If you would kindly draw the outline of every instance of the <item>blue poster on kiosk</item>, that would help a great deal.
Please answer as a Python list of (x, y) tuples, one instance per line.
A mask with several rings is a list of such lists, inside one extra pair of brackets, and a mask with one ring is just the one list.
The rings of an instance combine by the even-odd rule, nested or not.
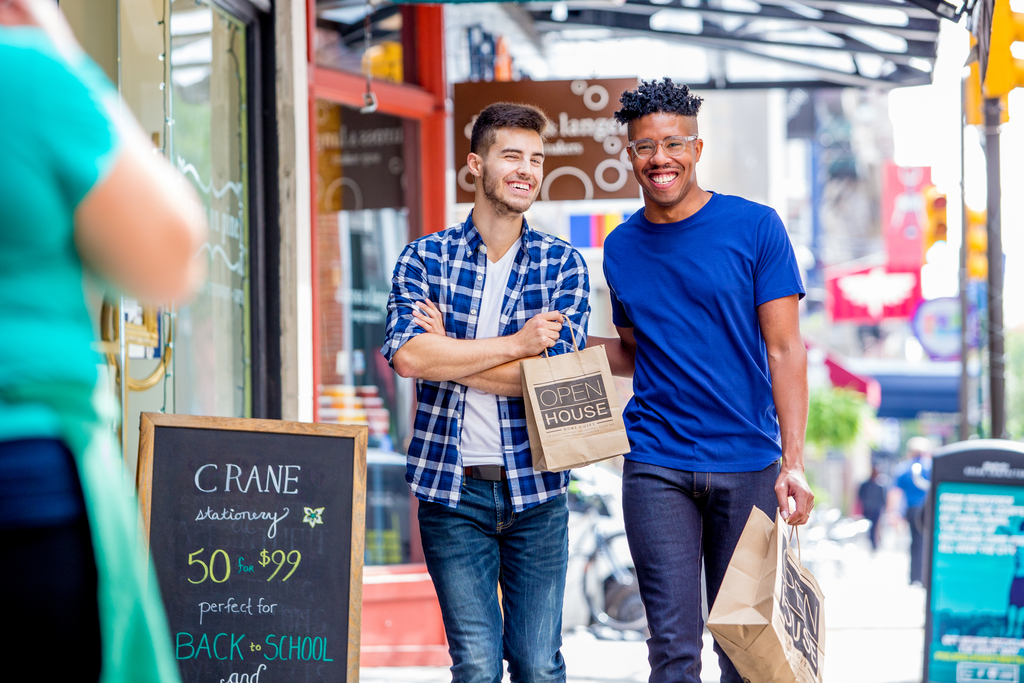
[(928, 507), (930, 544), (925, 662), (926, 683), (966, 683), (976, 681), (1020, 682), (1024, 673), (1024, 444), (994, 440), (961, 442), (940, 450), (934, 458), (931, 496)]

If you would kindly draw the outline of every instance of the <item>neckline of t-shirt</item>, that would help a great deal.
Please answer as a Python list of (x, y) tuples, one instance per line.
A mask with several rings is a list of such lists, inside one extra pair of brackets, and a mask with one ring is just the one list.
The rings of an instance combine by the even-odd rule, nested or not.
[(509, 260), (514, 259), (514, 254), (521, 248), (522, 240), (521, 235), (517, 240), (498, 261), (492, 262), (485, 256), (486, 264), (488, 268), (500, 268), (506, 266)]
[(639, 216), (641, 226), (646, 229), (657, 232), (670, 232), (688, 227), (701, 220), (709, 213), (711, 208), (718, 200), (721, 195), (713, 191), (709, 191), (712, 196), (705, 205), (692, 215), (680, 221), (668, 223), (654, 223), (647, 219), (644, 213), (645, 209), (640, 209)]

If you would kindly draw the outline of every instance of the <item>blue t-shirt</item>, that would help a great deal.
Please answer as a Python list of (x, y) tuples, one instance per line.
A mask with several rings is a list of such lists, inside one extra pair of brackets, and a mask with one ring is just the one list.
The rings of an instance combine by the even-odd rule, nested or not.
[[(931, 462), (920, 459), (911, 459), (900, 464), (897, 468), (895, 474), (895, 485), (903, 491), (906, 501), (906, 507), (915, 508), (924, 504), (930, 487), (928, 483), (931, 478)], [(914, 464), (920, 464), (921, 468), (916, 478), (913, 469)]]
[(781, 456), (780, 433), (773, 397), (766, 348), (755, 309), (764, 302), (805, 292), (791, 244), (781, 220), (773, 209), (735, 196), (713, 194), (707, 204), (691, 217), (675, 223), (657, 224), (646, 220), (642, 208), (605, 238), (604, 272), (611, 291), (614, 325), (633, 328), (637, 346), (634, 394), (624, 413), (632, 450), (627, 459), (680, 470), (708, 472), (761, 471)]

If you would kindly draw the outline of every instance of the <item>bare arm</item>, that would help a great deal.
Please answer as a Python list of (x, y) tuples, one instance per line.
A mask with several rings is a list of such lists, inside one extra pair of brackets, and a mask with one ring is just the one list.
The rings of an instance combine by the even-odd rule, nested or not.
[(631, 377), (635, 370), (636, 343), (633, 328), (616, 326), (618, 338), (605, 338), (593, 336), (588, 336), (588, 346), (604, 345), (613, 376)]
[(523, 397), (520, 365), (522, 358), (458, 380), (462, 384), (486, 393), (502, 396), (513, 397)]
[(205, 261), (194, 257), (205, 239), (206, 229), (198, 198), (186, 182), (152, 147), (132, 122), (122, 127), (122, 149), (110, 173), (87, 194), (75, 212), (75, 243), (84, 262), (122, 288), (147, 301), (161, 301), (178, 299), (190, 293), (203, 278)]
[[(780, 426), (782, 446), (782, 466), (775, 488), (783, 518), (793, 525), (805, 524), (813, 505), (813, 495), (805, 479), (803, 454), (808, 408), (807, 366), (806, 351), (799, 330), (798, 296), (793, 295), (764, 303), (757, 309), (760, 326), (766, 345), (773, 397)], [(795, 509), (791, 512), (788, 505), (790, 496), (795, 500)]]

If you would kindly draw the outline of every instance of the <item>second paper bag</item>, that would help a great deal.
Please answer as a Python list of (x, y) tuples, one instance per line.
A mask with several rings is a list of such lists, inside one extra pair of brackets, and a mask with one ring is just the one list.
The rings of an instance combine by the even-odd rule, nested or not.
[(602, 345), (580, 351), (573, 337), (574, 352), (525, 360), (520, 364), (528, 431), (534, 469), (538, 471), (559, 471), (582, 466), (618, 455), (629, 453), (630, 449), (606, 353)]

